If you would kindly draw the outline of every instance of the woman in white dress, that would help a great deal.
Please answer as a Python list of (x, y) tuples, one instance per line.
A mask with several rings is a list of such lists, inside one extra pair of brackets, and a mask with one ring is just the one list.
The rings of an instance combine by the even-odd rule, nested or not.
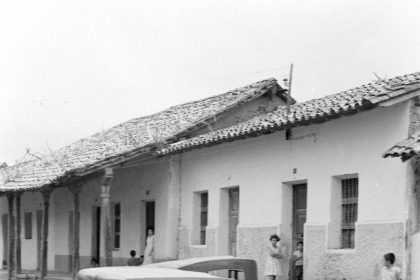
[(153, 263), (154, 259), (154, 233), (153, 228), (149, 227), (147, 231), (147, 235), (145, 251), (144, 252), (144, 260), (143, 264), (149, 264)]
[(280, 239), (278, 235), (274, 234), (270, 236), (270, 243), (268, 247), (268, 256), (266, 261), (264, 275), (267, 279), (272, 280), (279, 279), (279, 277), (283, 275), (282, 269), (281, 267), (280, 260), (283, 256), (279, 243)]

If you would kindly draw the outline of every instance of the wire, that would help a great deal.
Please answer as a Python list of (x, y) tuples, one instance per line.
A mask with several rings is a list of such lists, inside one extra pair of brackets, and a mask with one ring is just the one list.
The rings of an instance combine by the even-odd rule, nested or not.
[[(167, 91), (158, 91), (154, 88), (142, 88), (138, 89), (128, 90), (115, 92), (115, 94), (100, 97), (68, 99), (67, 98), (61, 99), (40, 99), (26, 100), (11, 102), (4, 102), (0, 103), (0, 106), (15, 104), (36, 104), (40, 105), (49, 104), (64, 104), (82, 102), (95, 102), (113, 99), (121, 99), (130, 98), (135, 95), (137, 96), (139, 91), (144, 92), (152, 92), (155, 94), (167, 94)], [(240, 74), (231, 76), (227, 76), (209, 79), (206, 80), (208, 84), (212, 84), (213, 85), (222, 83), (222, 85), (218, 85), (219, 87), (225, 85), (231, 85), (231, 83), (226, 83), (226, 81), (232, 80), (249, 76), (253, 76), (277, 72), (279, 70), (288, 68), (291, 66), (285, 66), (281, 67), (278, 67)], [(183, 85), (188, 86), (189, 89), (209, 89), (214, 90), (216, 86), (204, 85), (191, 85), (191, 81), (183, 81), (179, 80), (179, 82), (172, 82), (171, 85), (181, 86)], [(286, 75), (274, 75), (280, 79), (289, 77), (285, 74)], [(124, 95), (122, 96), (120, 95), (125, 92), (133, 92), (132, 94)]]

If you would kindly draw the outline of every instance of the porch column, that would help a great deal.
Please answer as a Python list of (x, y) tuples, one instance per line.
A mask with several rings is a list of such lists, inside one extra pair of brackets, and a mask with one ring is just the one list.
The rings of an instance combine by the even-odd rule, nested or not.
[(49, 220), (49, 209), (50, 197), (52, 192), (52, 188), (42, 189), (41, 193), (43, 197), (43, 206), (42, 227), (41, 256), (41, 267), (40, 271), (41, 275), (41, 279), (44, 279), (47, 274), (48, 265), (48, 242)]
[(73, 196), (73, 211), (74, 215), (73, 222), (73, 241), (72, 264), (72, 279), (76, 279), (76, 275), (79, 270), (80, 264), (80, 255), (79, 251), (80, 243), (80, 221), (79, 200), (79, 196), (82, 186), (82, 184), (77, 184), (68, 187)]
[(113, 261), (112, 256), (112, 238), (111, 217), (110, 198), (110, 194), (111, 184), (113, 176), (113, 168), (105, 168), (105, 172), (103, 176), (103, 181), (101, 185), (101, 220), (102, 230), (104, 238), (103, 246), (105, 259), (105, 266), (112, 266)]
[(22, 272), (21, 269), (21, 200), (22, 192), (18, 192), (14, 194), (16, 195), (15, 196), (16, 202), (15, 200), (16, 206), (16, 273), (19, 274)]
[(179, 238), (178, 234), (179, 222), (179, 217), (181, 193), (180, 191), (181, 187), (181, 159), (180, 155), (174, 155), (169, 158), (168, 186), (167, 189), (167, 201), (166, 226), (166, 230), (168, 234), (165, 235), (164, 241), (164, 245), (167, 251), (165, 253), (165, 257), (172, 259), (176, 259), (179, 257), (178, 254)]
[(15, 229), (13, 212), (13, 208), (14, 194), (12, 193), (7, 195), (8, 203), (8, 226), (9, 230), (8, 237), (8, 247), (9, 245), (8, 252), (8, 279), (11, 280), (15, 278), (15, 255), (14, 257), (15, 249)]

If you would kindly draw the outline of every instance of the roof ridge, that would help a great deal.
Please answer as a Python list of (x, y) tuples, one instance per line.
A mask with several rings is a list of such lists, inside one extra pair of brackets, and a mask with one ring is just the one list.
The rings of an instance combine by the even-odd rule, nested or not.
[(216, 144), (224, 140), (247, 136), (257, 135), (263, 131), (268, 133), (289, 127), (312, 123), (313, 121), (322, 122), (328, 121), (332, 118), (365, 110), (373, 109), (381, 103), (407, 94), (420, 89), (420, 72), (414, 72), (414, 73), (402, 75), (379, 81), (363, 85), (333, 94), (293, 104), (288, 111), (286, 106), (278, 106), (274, 111), (262, 114), (240, 123), (226, 127), (182, 141), (168, 145), (157, 153), (161, 155), (194, 148), (195, 147)]
[[(118, 127), (123, 126), (128, 123), (141, 120), (147, 118), (149, 118), (155, 116), (164, 112), (169, 112), (171, 109), (176, 108), (187, 105), (194, 104), (219, 97), (229, 94), (242, 89), (251, 87), (253, 85), (267, 82), (268, 83), (277, 83), (276, 79), (272, 77), (273, 78), (269, 78), (252, 83), (246, 85), (242, 87), (238, 87), (234, 89), (230, 90), (227, 91), (220, 94), (216, 94), (200, 99), (174, 105), (160, 111), (147, 115), (136, 117), (123, 122), (113, 126), (104, 130), (105, 131)], [(96, 135), (98, 135), (102, 132), (98, 132), (88, 137), (92, 137)], [(87, 139), (85, 137), (76, 141), (76, 142), (83, 139)]]
[(13, 190), (17, 187), (36, 189), (49, 184), (56, 183), (70, 173), (87, 174), (101, 168), (105, 165), (111, 165), (138, 155), (143, 152), (148, 152), (151, 148), (156, 147), (181, 134), (190, 131), (204, 123), (209, 119), (229, 111), (243, 103), (248, 102), (257, 98), (278, 84), (274, 77), (245, 85), (220, 94), (173, 106), (149, 115), (134, 118), (73, 142), (41, 156), (41, 158), (20, 166), (13, 165), (7, 170), (15, 169), (19, 175), (14, 177), (22, 179), (16, 180), (12, 183), (0, 186), (0, 192)]
[[(387, 83), (392, 84), (391, 82), (397, 79), (401, 79), (403, 77), (410, 77), (414, 76), (418, 82), (413, 81), (409, 81), (411, 82), (405, 84), (405, 85), (417, 83), (420, 83), (420, 71), (413, 73), (395, 76), (395, 77), (379, 80), (377, 80), (354, 87), (334, 93), (328, 94), (324, 96), (315, 98), (312, 98), (304, 101), (298, 102), (290, 106), (301, 104), (304, 103), (311, 101), (314, 101), (324, 99), (327, 97), (335, 96), (337, 95), (355, 91), (356, 90), (360, 90), (367, 87), (368, 86), (378, 85), (379, 86), (383, 86), (383, 83)], [(394, 87), (400, 84), (393, 83)]]

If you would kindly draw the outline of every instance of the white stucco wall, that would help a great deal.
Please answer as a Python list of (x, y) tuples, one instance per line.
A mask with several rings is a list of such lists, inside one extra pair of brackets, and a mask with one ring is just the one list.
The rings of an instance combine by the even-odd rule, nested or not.
[[(173, 259), (177, 257), (177, 246), (178, 208), (179, 200), (177, 196), (179, 189), (179, 166), (175, 158), (172, 162), (167, 158), (154, 161), (142, 166), (114, 169), (111, 191), (111, 202), (121, 202), (121, 249), (113, 251), (114, 265), (125, 265), (131, 249), (137, 250), (138, 255), (143, 254), (145, 242), (145, 201), (155, 201), (155, 258), (159, 260)], [(73, 211), (73, 199), (69, 190), (65, 187), (55, 189), (51, 198), (50, 215), (48, 269), (65, 271), (69, 264), (71, 253), (69, 249), (69, 211)], [(89, 266), (92, 253), (92, 230), (93, 224), (92, 209), (93, 205), (100, 206), (100, 178), (89, 180), (83, 187), (80, 194), (80, 245), (81, 267)], [(36, 210), (42, 209), (42, 197), (39, 192), (25, 193), (22, 197), (22, 269), (36, 270)], [(32, 212), (33, 222), (33, 238), (29, 240), (24, 240), (23, 216), (25, 212)], [(7, 200), (1, 196), (0, 214), (7, 213)], [(168, 190), (174, 195), (169, 196)], [(101, 246), (101, 254), (103, 257), (103, 250)]]
[[(408, 216), (406, 192), (406, 165), (397, 160), (381, 158), (382, 152), (408, 135), (408, 102), (391, 107), (376, 109), (351, 116), (344, 117), (324, 123), (293, 129), (293, 140), (286, 142), (284, 131), (265, 136), (233, 142), (193, 151), (182, 154), (182, 198), (181, 227), (191, 230), (193, 217), (192, 194), (196, 191), (209, 191), (209, 211), (208, 228), (217, 228), (221, 223), (220, 209), (224, 207), (220, 202), (220, 194), (221, 188), (240, 186), (240, 213), (239, 226), (243, 228), (276, 228), (285, 239), (285, 247), (290, 248), (290, 211), (291, 206), (290, 199), (282, 199), (290, 196), (290, 185), (296, 182), (306, 181), (308, 185), (307, 203), (307, 225), (321, 225), (328, 226), (331, 216), (330, 212), (332, 177), (348, 174), (358, 174), (359, 182), (359, 190), (358, 223), (405, 222)], [(197, 254), (197, 248), (191, 245), (185, 256)], [(206, 248), (201, 248), (202, 251), (215, 252)], [(220, 246), (208, 243), (207, 247)], [(264, 239), (269, 236), (260, 236)]]
[[(176, 258), (176, 240), (177, 224), (171, 224), (167, 221), (169, 200), (168, 187), (170, 182), (169, 173), (169, 162), (166, 158), (144, 166), (115, 168), (114, 175), (111, 185), (111, 203), (121, 203), (121, 241), (120, 250), (113, 250), (114, 265), (125, 265), (131, 249), (136, 251), (138, 255), (143, 254), (145, 242), (145, 201), (155, 201), (155, 240), (156, 244), (155, 253), (155, 258), (164, 260)], [(86, 266), (92, 254), (92, 234), (93, 230), (92, 219), (92, 209), (93, 205), (100, 206), (100, 179), (96, 179), (83, 186), (80, 196), (80, 210), (81, 214), (80, 229), (80, 254), (83, 259), (82, 266)], [(56, 223), (55, 231), (60, 232), (55, 241), (56, 255), (69, 256), (68, 225), (68, 213), (72, 210), (73, 204), (70, 192), (64, 188), (56, 191), (55, 201), (56, 207), (55, 217)], [(174, 206), (178, 208), (178, 198)], [(103, 256), (103, 250), (101, 246), (101, 255)]]
[[(286, 141), (282, 131), (274, 134), (225, 144), (186, 153), (182, 157), (182, 178), (183, 194), (182, 225), (189, 225), (192, 218), (191, 192), (209, 190), (211, 209), (218, 209), (218, 192), (221, 187), (241, 186), (241, 205), (251, 207), (242, 207), (240, 214), (240, 225), (273, 224), (281, 222), (281, 203), (277, 203), (276, 198), (281, 199), (282, 183), (306, 179), (308, 183), (308, 223), (329, 222), (329, 201), (332, 176), (355, 173), (359, 174), (359, 221), (401, 220), (407, 217), (404, 194), (406, 166), (395, 160), (383, 159), (381, 156), (384, 151), (407, 134), (408, 128), (408, 117), (405, 103), (392, 107), (382, 108), (330, 121), (326, 123), (293, 129), (293, 136), (297, 140)], [(217, 211), (209, 211), (209, 225), (218, 225)], [(272, 203), (257, 203), (258, 200)], [(294, 167), (298, 171), (293, 174)]]

